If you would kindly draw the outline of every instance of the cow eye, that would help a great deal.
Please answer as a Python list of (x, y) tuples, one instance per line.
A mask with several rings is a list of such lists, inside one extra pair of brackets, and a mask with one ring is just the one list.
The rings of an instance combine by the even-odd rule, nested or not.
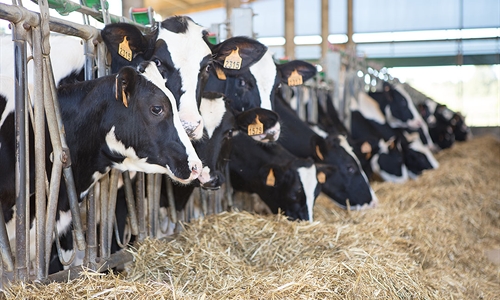
[(227, 134), (228, 139), (229, 138), (232, 138), (233, 136), (233, 129), (230, 129)]
[(159, 59), (155, 59), (153, 60), (157, 67), (161, 66), (161, 61)]
[(152, 106), (151, 109), (151, 113), (156, 116), (160, 115), (163, 111), (163, 107), (158, 105), (154, 106)]
[(355, 168), (353, 166), (349, 166), (348, 165), (347, 170), (350, 174), (354, 174), (355, 172)]
[(210, 68), (210, 65), (207, 65), (205, 70), (207, 71), (205, 72), (209, 72)]
[(246, 81), (244, 79), (240, 79), (240, 86), (242, 87), (246, 85)]

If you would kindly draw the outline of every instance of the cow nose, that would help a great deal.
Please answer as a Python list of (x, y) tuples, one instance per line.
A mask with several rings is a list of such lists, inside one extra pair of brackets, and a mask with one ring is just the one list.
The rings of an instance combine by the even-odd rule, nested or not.
[(189, 162), (189, 166), (191, 171), (190, 179), (192, 180), (197, 179), (200, 175), (203, 169), (203, 167), (201, 161), (197, 160), (194, 160)]
[(199, 182), (200, 180), (200, 186), (205, 189), (210, 190), (215, 190), (219, 189), (224, 181), (224, 177), (221, 172), (215, 171), (215, 173), (213, 176), (212, 175), (208, 181), (204, 181), (204, 182), (200, 179), (201, 177), (201, 175), (198, 179)]

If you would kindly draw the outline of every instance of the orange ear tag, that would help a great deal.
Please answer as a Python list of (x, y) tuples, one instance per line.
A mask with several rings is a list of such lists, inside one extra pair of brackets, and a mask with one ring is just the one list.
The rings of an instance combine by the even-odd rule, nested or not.
[(122, 99), (124, 106), (128, 108), (128, 101), (126, 93), (125, 94), (124, 90), (122, 90)]
[(268, 175), (266, 179), (266, 185), (269, 186), (274, 186), (275, 184), (275, 178), (274, 173), (272, 168), (271, 168)]
[(132, 51), (130, 48), (129, 43), (126, 36), (124, 36), (123, 41), (119, 44), (118, 53), (121, 56), (127, 60), (130, 61), (132, 60)]
[(225, 80), (227, 79), (225, 74), (219, 67), (215, 67), (216, 69), (216, 74), (219, 80)]
[(324, 172), (320, 172), (317, 174), (317, 178), (318, 182), (322, 184), (326, 182), (326, 174)]
[(320, 150), (318, 144), (316, 147), (316, 152), (317, 156), (321, 159), (319, 160), (324, 160), (324, 158)]
[(224, 68), (228, 69), (232, 69), (239, 70), (241, 67), (242, 59), (240, 55), (239, 54), (239, 49), (238, 47), (234, 50), (232, 50), (231, 54), (226, 57), (224, 61)]
[(288, 85), (290, 86), (294, 86), (301, 85), (303, 82), (302, 74), (301, 76), (296, 69), (290, 75), (288, 78)]
[(260, 122), (259, 117), (257, 114), (255, 121), (252, 124), (248, 125), (248, 134), (249, 136), (253, 136), (258, 135), (264, 133), (264, 127), (263, 123)]
[(368, 142), (364, 142), (361, 146), (361, 153), (365, 154), (365, 157), (367, 160), (370, 159), (371, 155), (372, 149), (371, 145)]

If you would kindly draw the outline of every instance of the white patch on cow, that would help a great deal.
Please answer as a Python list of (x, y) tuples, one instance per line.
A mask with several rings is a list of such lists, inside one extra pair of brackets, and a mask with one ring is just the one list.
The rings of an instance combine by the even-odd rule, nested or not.
[(425, 102), (425, 104), (428, 108), (431, 114), (434, 114), (436, 111), (438, 103), (434, 101), (431, 99), (426, 99)]
[[(190, 170), (192, 170), (194, 166), (198, 170), (202, 170), (202, 164), (186, 132), (183, 128), (181, 121), (180, 116), (177, 111), (177, 106), (175, 100), (175, 98), (169, 89), (167, 89), (164, 83), (164, 79), (159, 72), (155, 64), (152, 61), (145, 69), (143, 76), (153, 83), (161, 90), (162, 90), (169, 99), (172, 106), (173, 112), (173, 122), (179, 137), (186, 150), (188, 157), (188, 162)], [(198, 109), (199, 108), (195, 107), (196, 113), (198, 113)], [(168, 166), (165, 167), (169, 168)]]
[[(81, 39), (64, 35), (50, 34), (50, 56), (54, 78), (56, 84), (62, 79), (74, 72), (79, 72), (83, 69), (85, 61), (84, 50)], [(0, 74), (9, 76), (14, 78), (14, 69), (15, 65), (12, 36), (8, 35), (0, 39), (0, 51), (1, 55)], [(28, 61), (28, 81), (33, 84), (34, 81), (33, 60)], [(30, 47), (28, 47), (27, 55), (31, 57), (32, 53)], [(64, 58), (62, 64), (60, 58)]]
[(207, 56), (212, 54), (210, 49), (203, 39), (202, 32), (206, 29), (190, 20), (188, 20), (188, 27), (186, 33), (175, 33), (165, 29), (160, 26), (159, 30), (158, 39), (164, 40), (168, 46), (171, 57), (176, 69), (178, 69), (182, 80), (182, 88), (184, 92), (180, 99), (180, 105), (179, 110), (180, 118), (189, 128), (193, 129), (196, 127), (194, 139), (201, 139), (203, 132), (203, 121), (198, 109), (196, 98), (196, 93), (201, 61)]
[(204, 166), (199, 176), (198, 177), (198, 181), (203, 184), (211, 181), (213, 179), (210, 176), (210, 171), (211, 171), (209, 167), (208, 166)]
[(351, 111), (359, 111), (365, 118), (376, 122), (380, 124), (386, 123), (386, 119), (380, 108), (379, 104), (371, 97), (367, 93), (363, 92), (359, 92), (357, 98), (352, 98), (350, 105)]
[[(351, 146), (344, 135), (338, 135), (340, 142), (341, 147), (356, 161), (359, 170), (369, 188), (372, 200), (368, 206), (371, 207), (375, 207), (378, 203), (378, 199), (374, 191), (371, 186), (358, 158), (354, 152)], [(359, 207), (356, 209), (360, 209), (363, 207)]]
[[(169, 165), (163, 166), (147, 163), (147, 158), (139, 158), (132, 147), (125, 148), (124, 144), (117, 140), (115, 133), (115, 127), (113, 126), (106, 136), (105, 140), (110, 150), (125, 157), (125, 159), (120, 163), (114, 163), (113, 167), (121, 171), (133, 171), (149, 173), (159, 173), (166, 174), (174, 180), (184, 184), (187, 184), (198, 177), (199, 173), (192, 173), (188, 179), (182, 179), (175, 176)], [(195, 162), (197, 170), (203, 169), (201, 161), (198, 163)], [(192, 162), (187, 162), (191, 171), (194, 166)]]
[(205, 130), (206, 128), (208, 136), (209, 140), (212, 137), (213, 133), (217, 127), (221, 124), (223, 116), (226, 112), (225, 103), (222, 97), (214, 99), (210, 99), (202, 98), (200, 106), (200, 112), (203, 119)]
[(327, 138), (328, 137), (328, 133), (323, 130), (316, 125), (310, 125), (309, 127), (317, 134), (323, 138)]
[[(262, 143), (266, 143), (275, 141), (279, 139), (280, 134), (281, 126), (279, 122), (277, 122), (276, 125), (268, 129), (262, 134), (256, 135), (252, 135), (251, 138), (258, 142)], [(232, 136), (235, 136), (234, 132)]]
[(298, 168), (297, 171), (299, 175), (300, 181), (301, 181), (306, 198), (306, 203), (308, 211), (309, 221), (313, 223), (313, 208), (315, 200), (314, 192), (318, 184), (316, 173), (316, 167), (314, 164), (308, 168), (304, 167)]
[[(408, 172), (405, 164), (402, 164), (401, 169), (401, 176), (390, 174), (381, 169), (378, 163), (379, 153), (383, 153), (387, 154), (389, 151), (389, 145), (393, 140), (392, 138), (387, 142), (382, 139), (378, 143), (380, 149), (378, 154), (374, 154), (370, 162), (373, 172), (381, 176), (384, 181), (399, 183), (405, 183), (408, 179)], [(399, 143), (398, 146), (399, 149)]]
[(72, 219), (71, 211), (65, 211), (67, 212), (59, 211), (59, 220), (57, 220), (56, 225), (59, 236), (67, 232), (70, 227), (70, 226)]
[(271, 52), (268, 50), (263, 56), (260, 60), (250, 67), (250, 73), (254, 76), (258, 88), (261, 101), (260, 107), (265, 109), (272, 110), (271, 99), (271, 95), (274, 91), (273, 90), (274, 84), (277, 74), (277, 69), (276, 65), (273, 60)]

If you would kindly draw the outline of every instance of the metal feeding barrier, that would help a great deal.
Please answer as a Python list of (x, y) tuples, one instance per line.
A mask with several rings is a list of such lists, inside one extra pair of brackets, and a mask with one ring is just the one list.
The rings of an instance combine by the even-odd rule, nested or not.
[[(91, 26), (78, 24), (49, 16), (49, 4), (63, 13), (74, 11), (82, 12), (86, 17), (91, 16), (106, 23), (113, 22), (134, 22), (130, 19), (109, 15), (106, 1), (84, 1), (90, 7), (63, 0), (41, 1), (39, 3), (40, 13), (30, 11), (19, 5), (0, 4), (0, 19), (11, 21), (15, 60), (15, 106), (16, 170), (15, 174), (16, 196), (15, 210), (16, 252), (12, 253), (3, 213), (0, 213), (1, 286), (9, 281), (23, 281), (36, 280), (40, 282), (61, 281), (76, 277), (83, 268), (73, 265), (77, 251), (84, 254), (83, 265), (94, 270), (104, 270), (115, 267), (132, 260), (132, 255), (126, 251), (110, 252), (113, 234), (120, 248), (125, 248), (133, 235), (137, 241), (142, 241), (147, 237), (157, 237), (157, 233), (165, 230), (160, 223), (160, 198), (162, 181), (166, 186), (169, 222), (179, 230), (178, 221), (190, 221), (194, 215), (203, 216), (212, 213), (217, 213), (232, 206), (230, 188), (213, 191), (195, 190), (183, 214), (177, 215), (172, 190), (172, 182), (166, 175), (137, 173), (132, 181), (130, 174), (113, 169), (91, 188), (87, 196), (81, 201), (75, 191), (70, 154), (66, 141), (57, 98), (56, 84), (53, 78), (49, 39), (51, 32), (78, 37), (83, 40), (85, 60), (85, 80), (109, 74), (109, 66), (106, 60), (106, 47), (101, 39), (99, 30)], [(69, 260), (63, 260), (56, 230), (56, 220), (58, 197), (63, 177), (71, 207), (74, 252)], [(122, 240), (116, 220), (115, 212), (119, 181), (123, 186), (126, 201), (128, 232)], [(60, 261), (68, 269), (51, 275), (47, 275), (54, 240)], [(30, 196), (34, 193), (36, 221), (32, 226), (36, 232), (36, 239), (30, 242)], [(53, 143), (53, 151), (50, 155), (53, 163), (50, 179), (46, 171), (45, 146), (47, 142)], [(27, 63), (33, 61), (34, 85), (33, 94), (29, 94)], [(29, 178), (30, 153), (34, 153), (35, 178)], [(36, 256), (34, 261), (30, 261), (30, 246), (35, 243)], [(34, 145), (29, 144), (30, 128), (34, 133)], [(142, 10), (134, 10), (135, 19), (145, 19), (137, 15)], [(48, 127), (50, 141), (44, 138)], [(143, 30), (148, 29), (143, 25), (134, 23)], [(34, 181), (34, 191), (30, 189), (30, 183)], [(28, 46), (33, 54), (28, 57)], [(100, 11), (96, 10), (102, 7), (107, 8)], [(151, 21), (151, 11), (147, 10)], [(166, 231), (173, 231), (168, 226)]]

